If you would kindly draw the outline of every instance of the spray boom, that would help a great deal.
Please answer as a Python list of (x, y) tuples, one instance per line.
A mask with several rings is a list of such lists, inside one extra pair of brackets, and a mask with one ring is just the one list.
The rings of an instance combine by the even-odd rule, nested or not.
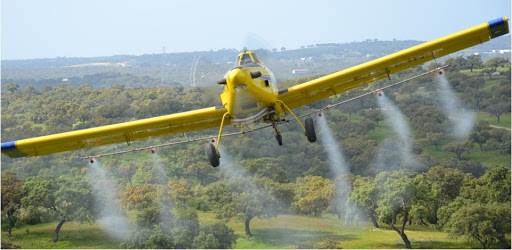
[[(318, 113), (333, 107), (352, 101), (356, 100), (369, 95), (375, 94), (379, 96), (382, 96), (384, 92), (382, 91), (385, 89), (391, 88), (392, 87), (412, 80), (426, 75), (432, 73), (438, 72), (452, 65), (448, 64), (426, 72), (395, 83), (382, 88), (375, 91), (370, 92), (354, 97), (338, 103), (332, 104), (330, 104), (325, 107), (324, 108), (313, 111), (300, 116), (298, 117), (300, 118), (311, 115), (312, 114)], [(321, 116), (321, 113), (317, 115)]]

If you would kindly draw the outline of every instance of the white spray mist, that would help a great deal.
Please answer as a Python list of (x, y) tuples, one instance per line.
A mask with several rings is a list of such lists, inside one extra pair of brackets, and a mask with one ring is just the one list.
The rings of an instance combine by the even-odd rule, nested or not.
[(335, 176), (336, 187), (338, 194), (334, 201), (339, 209), (343, 212), (344, 221), (357, 223), (362, 218), (362, 214), (356, 206), (350, 201), (349, 196), (351, 187), (347, 179), (347, 175), (349, 172), (349, 167), (345, 160), (345, 157), (340, 149), (335, 137), (328, 124), (325, 111), (322, 116), (317, 119), (318, 128), (318, 136), (327, 153), (331, 170)]
[[(412, 154), (411, 135), (410, 129), (409, 125), (403, 115), (399, 110), (392, 102), (392, 101), (384, 95), (377, 96), (378, 103), (380, 107), (382, 112), (391, 123), (392, 127), (399, 140), (395, 143), (399, 145), (390, 150), (400, 154), (400, 160), (402, 164), (412, 168), (416, 167), (418, 164), (418, 162)], [(377, 160), (377, 164), (383, 163), (382, 157), (384, 157), (380, 151)], [(381, 151), (384, 149), (381, 145)]]
[(101, 230), (113, 237), (120, 240), (124, 240), (126, 236), (132, 229), (132, 227), (125, 215), (123, 214), (119, 204), (115, 198), (119, 196), (117, 188), (112, 183), (108, 174), (102, 167), (98, 160), (95, 160), (90, 166), (89, 170), (90, 176), (89, 182), (90, 181), (96, 200), (96, 204), (101, 212), (100, 217), (98, 220)]
[(153, 167), (155, 171), (154, 172), (157, 176), (155, 177), (158, 184), (166, 184), (168, 180), (168, 178), (164, 171), (163, 164), (157, 152), (153, 152), (155, 153), (152, 153), (152, 157)]
[(454, 93), (454, 92), (450, 86), (446, 76), (443, 74), (438, 76), (438, 81), (440, 88), (440, 93), (441, 101), (449, 118), (453, 120), (453, 132), (457, 138), (463, 140), (468, 139), (470, 133), (473, 127), (475, 119), (475, 114), (471, 112), (464, 108), (462, 103), (458, 97)]

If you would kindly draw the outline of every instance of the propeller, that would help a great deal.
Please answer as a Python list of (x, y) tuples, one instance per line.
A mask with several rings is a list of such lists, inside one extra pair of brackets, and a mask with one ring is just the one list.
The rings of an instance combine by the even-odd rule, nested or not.
[[(259, 71), (254, 71), (256, 72), (251, 72), (251, 78), (254, 79), (259, 77), (263, 74)], [(218, 84), (225, 84), (223, 85), (227, 84), (227, 82), (226, 78), (223, 78), (217, 81)]]

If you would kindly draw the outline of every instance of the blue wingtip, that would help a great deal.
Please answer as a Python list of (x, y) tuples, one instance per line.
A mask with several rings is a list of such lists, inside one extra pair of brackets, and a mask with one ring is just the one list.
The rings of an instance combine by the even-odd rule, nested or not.
[(2, 151), (16, 149), (15, 141), (13, 141), (9, 142), (1, 143), (1, 149)]
[(14, 158), (26, 156), (27, 155), (17, 149), (15, 141), (12, 141), (10, 142), (1, 143), (1, 150), (3, 154), (9, 156), (9, 157)]
[(509, 33), (508, 20), (506, 17), (502, 17), (488, 22), (489, 26), (491, 39), (498, 37), (505, 34)]

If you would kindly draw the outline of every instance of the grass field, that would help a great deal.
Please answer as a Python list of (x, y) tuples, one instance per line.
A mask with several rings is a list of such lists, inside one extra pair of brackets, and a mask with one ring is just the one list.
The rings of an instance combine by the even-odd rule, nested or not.
[[(227, 225), (234, 229), (239, 238), (234, 248), (248, 249), (257, 248), (261, 249), (276, 248), (282, 249), (297, 248), (298, 244), (308, 242), (314, 244), (331, 240), (337, 242), (343, 248), (405, 248), (403, 242), (397, 233), (390, 229), (387, 225), (381, 224), (381, 228), (376, 229), (369, 223), (342, 223), (332, 215), (321, 218), (295, 215), (280, 215), (274, 218), (264, 219), (252, 219), (251, 224), (251, 230), (254, 236), (249, 238), (245, 236), (243, 222), (233, 219)], [(101, 231), (97, 224), (80, 224), (76, 222), (66, 222), (61, 231), (58, 243), (48, 242), (52, 237), (57, 222), (17, 228), (13, 229), (13, 236), (8, 240), (24, 248), (39, 248), (43, 249), (54, 248), (73, 248), (77, 249), (96, 248), (120, 248), (120, 241), (111, 238)], [(413, 248), (473, 248), (478, 246), (469, 243), (463, 239), (453, 239), (446, 233), (423, 226), (406, 226), (406, 232), (411, 242)], [(202, 225), (216, 222), (214, 215), (210, 213), (199, 213), (199, 218)], [(8, 239), (6, 232), (2, 232), (2, 240)]]
[(485, 121), (489, 122), (490, 125), (492, 125), (500, 127), (504, 127), (510, 129), (511, 127), (511, 114), (505, 114), (500, 116), (500, 121), (498, 124), (497, 117), (495, 116), (489, 115), (488, 113), (482, 112), (478, 112), (476, 118), (477, 121), (485, 120)]
[[(264, 220), (258, 219), (254, 219), (253, 225), (251, 230), (254, 236), (249, 238), (243, 235), (243, 223), (229, 224), (238, 232), (240, 237), (237, 242), (236, 248), (297, 248), (298, 244), (307, 242), (316, 243), (324, 242), (330, 240), (337, 242), (343, 248), (405, 248), (400, 236), (386, 225), (381, 225), (381, 229), (376, 229), (369, 223), (350, 223), (344, 224), (334, 218), (319, 218), (291, 215), (280, 215), (276, 217)], [(411, 241), (413, 248), (469, 248), (473, 246), (467, 243), (467, 242), (451, 238), (448, 234), (424, 227), (416, 226), (411, 226), (411, 230), (406, 229), (406, 233)]]
[(12, 238), (7, 238), (7, 232), (1, 231), (2, 240), (8, 240), (11, 242), (24, 248), (48, 249), (51, 248), (65, 249), (108, 248), (120, 248), (121, 242), (110, 237), (105, 233), (102, 232), (98, 224), (81, 224), (77, 222), (67, 222), (63, 225), (59, 235), (59, 240), (56, 244), (50, 241), (53, 239), (53, 233), (58, 222), (21, 227), (12, 229)]

